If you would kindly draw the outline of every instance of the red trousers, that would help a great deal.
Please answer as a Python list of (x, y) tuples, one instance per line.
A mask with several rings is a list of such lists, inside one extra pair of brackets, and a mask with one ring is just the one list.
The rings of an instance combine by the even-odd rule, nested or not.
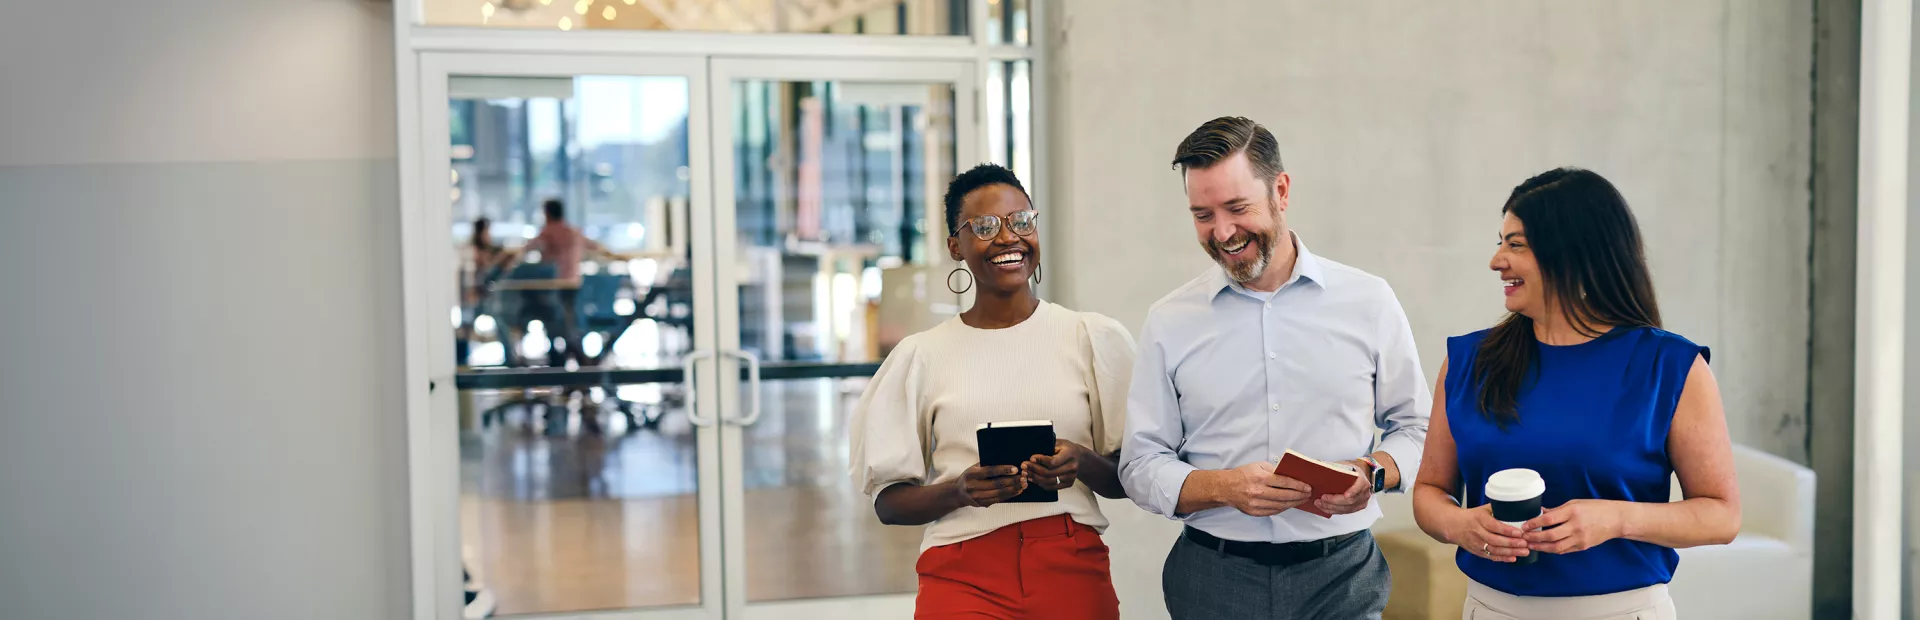
[(979, 619), (1115, 620), (1119, 618), (1118, 603), (1111, 577), (1108, 549), (1096, 531), (1061, 514), (1009, 525), (977, 538), (928, 549), (920, 557), (916, 566), (919, 587), (915, 618), (920, 620)]

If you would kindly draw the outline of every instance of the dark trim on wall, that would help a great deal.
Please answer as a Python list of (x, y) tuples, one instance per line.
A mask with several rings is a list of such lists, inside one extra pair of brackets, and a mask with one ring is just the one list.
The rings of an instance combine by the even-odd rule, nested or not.
[(1852, 618), (1852, 542), (1855, 320), (1858, 148), (1861, 5), (1860, 0), (1814, 0), (1814, 43), (1811, 169), (1810, 330), (1808, 389), (1808, 453), (1817, 476), (1813, 585), (1813, 618)]

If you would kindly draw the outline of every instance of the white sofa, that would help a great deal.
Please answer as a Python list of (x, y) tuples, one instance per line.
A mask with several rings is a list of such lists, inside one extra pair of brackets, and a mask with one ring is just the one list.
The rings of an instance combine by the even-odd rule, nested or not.
[[(1743, 507), (1743, 528), (1733, 544), (1680, 550), (1681, 562), (1671, 588), (1677, 609), (1688, 619), (1793, 619), (1810, 617), (1815, 476), (1809, 469), (1752, 448), (1733, 447)], [(1380, 497), (1386, 516), (1373, 527), (1394, 572), (1395, 600), (1390, 604), (1387, 619), (1459, 619), (1466, 578), (1453, 565), (1452, 548), (1429, 539), (1414, 525), (1409, 495), (1393, 494)], [(1676, 480), (1673, 499), (1682, 497)]]
[[(1815, 489), (1815, 474), (1809, 469), (1759, 450), (1735, 445), (1734, 450), (1742, 504), (1742, 530), (1733, 544), (1680, 550), (1681, 564), (1670, 587), (1677, 607), (1690, 618), (1795, 619), (1811, 617)], [(1674, 499), (1681, 498), (1676, 481)]]

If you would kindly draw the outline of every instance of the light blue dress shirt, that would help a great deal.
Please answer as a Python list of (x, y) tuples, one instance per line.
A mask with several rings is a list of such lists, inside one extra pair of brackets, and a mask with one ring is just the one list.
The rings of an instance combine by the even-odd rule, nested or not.
[(1319, 539), (1366, 529), (1381, 515), (1377, 502), (1354, 514), (1324, 518), (1296, 509), (1268, 517), (1251, 517), (1229, 506), (1187, 515), (1174, 514), (1182, 487), (1192, 471), (1230, 469), (1256, 462), (1274, 463), (1289, 449), (1326, 461), (1350, 460), (1373, 453), (1375, 443), (1395, 460), (1401, 475), (1399, 490), (1411, 488), (1422, 454), (1431, 402), (1406, 315), (1386, 281), (1354, 268), (1315, 256), (1294, 236), (1298, 256), (1291, 278), (1272, 294), (1243, 289), (1216, 266), (1153, 305), (1139, 337), (1120, 475), (1130, 499), (1149, 511), (1176, 519), (1222, 539), (1279, 543)]

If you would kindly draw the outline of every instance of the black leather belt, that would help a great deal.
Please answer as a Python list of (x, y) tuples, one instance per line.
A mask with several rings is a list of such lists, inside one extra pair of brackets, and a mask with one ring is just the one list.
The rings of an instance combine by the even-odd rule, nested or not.
[(1204, 548), (1226, 554), (1251, 560), (1264, 566), (1284, 566), (1302, 563), (1328, 556), (1345, 543), (1363, 534), (1363, 530), (1316, 540), (1285, 543), (1246, 542), (1225, 540), (1189, 526), (1184, 529), (1183, 539)]

